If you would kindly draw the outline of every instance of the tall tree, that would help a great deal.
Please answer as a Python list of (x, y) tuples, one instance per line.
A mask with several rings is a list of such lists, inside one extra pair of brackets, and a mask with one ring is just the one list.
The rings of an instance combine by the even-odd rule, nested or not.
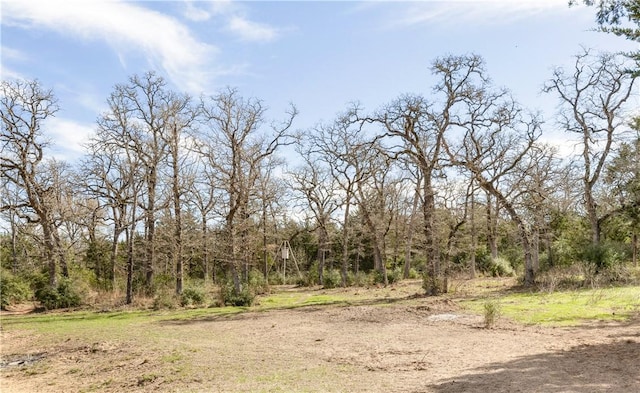
[(235, 89), (228, 89), (214, 96), (203, 98), (201, 105), (202, 115), (205, 129), (200, 141), (199, 151), (206, 157), (212, 157), (206, 161), (216, 169), (217, 178), (215, 183), (220, 186), (226, 207), (224, 215), (227, 246), (228, 264), (236, 293), (241, 293), (240, 269), (248, 266), (248, 243), (241, 241), (247, 239), (251, 225), (250, 214), (250, 202), (255, 195), (257, 182), (266, 161), (269, 157), (275, 154), (279, 147), (291, 143), (289, 131), (298, 111), (292, 106), (282, 124), (272, 124), (270, 135), (263, 130), (265, 120), (265, 109), (258, 99), (244, 99)]
[(627, 72), (626, 63), (620, 55), (602, 54), (594, 56), (586, 49), (577, 55), (574, 67), (570, 72), (560, 68), (554, 70), (552, 79), (545, 84), (544, 91), (556, 93), (560, 100), (560, 110), (558, 116), (558, 122), (567, 132), (577, 134), (580, 139), (581, 153), (580, 159), (583, 169), (582, 177), (584, 200), (584, 207), (587, 213), (591, 227), (591, 237), (593, 244), (597, 245), (600, 241), (602, 219), (609, 213), (599, 211), (595, 191), (613, 147), (619, 142), (621, 132), (627, 120), (625, 116), (626, 105), (633, 91), (635, 76)]
[(15, 187), (18, 198), (10, 200), (8, 205), (3, 205), (2, 210), (12, 209), (20, 218), (32, 223), (37, 223), (42, 231), (42, 241), (48, 266), (49, 284), (54, 287), (57, 283), (57, 265), (66, 266), (65, 256), (61, 246), (56, 222), (55, 185), (51, 173), (47, 172), (45, 153), (48, 143), (43, 129), (44, 123), (58, 111), (57, 101), (52, 91), (43, 88), (38, 81), (17, 80), (12, 82), (3, 80), (0, 85), (0, 115), (2, 119), (2, 129), (0, 139), (2, 153), (0, 164), (3, 179)]
[(463, 134), (457, 138), (452, 135), (442, 138), (443, 147), (451, 164), (464, 168), (472, 177), (476, 184), (492, 196), (504, 208), (518, 228), (524, 254), (525, 266), (525, 285), (533, 285), (535, 281), (535, 265), (530, 236), (530, 229), (522, 214), (517, 210), (517, 198), (521, 193), (514, 193), (520, 181), (522, 172), (528, 167), (527, 155), (540, 134), (540, 122), (535, 116), (527, 116), (506, 90), (493, 88), (484, 68), (484, 61), (477, 55), (458, 57), (449, 57), (436, 62), (436, 68), (442, 79), (441, 88), (452, 105), (445, 115), (449, 124)]
[(171, 196), (173, 203), (174, 224), (173, 249), (173, 260), (176, 271), (176, 285), (175, 290), (178, 295), (182, 294), (184, 282), (183, 237), (182, 212), (183, 208), (183, 195), (190, 189), (190, 185), (193, 181), (193, 174), (188, 172), (195, 167), (189, 155), (184, 153), (190, 151), (190, 141), (187, 137), (187, 132), (194, 122), (197, 114), (191, 103), (190, 97), (169, 92), (163, 99), (163, 113), (166, 130), (161, 136), (168, 149), (168, 162), (170, 170)]
[(331, 175), (330, 171), (313, 152), (309, 147), (299, 144), (297, 149), (303, 163), (289, 175), (293, 191), (301, 196), (303, 211), (310, 212), (314, 223), (312, 230), (316, 231), (318, 235), (318, 246), (316, 258), (318, 262), (318, 281), (320, 285), (324, 285), (325, 256), (330, 244), (329, 227), (332, 215), (340, 207), (336, 198), (336, 184)]

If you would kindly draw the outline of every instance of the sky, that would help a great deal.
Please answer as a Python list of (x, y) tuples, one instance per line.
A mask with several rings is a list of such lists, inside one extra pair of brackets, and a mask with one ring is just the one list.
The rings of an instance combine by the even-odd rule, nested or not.
[(434, 82), (429, 69), (434, 59), (447, 55), (478, 54), (485, 59), (488, 72), (496, 86), (509, 88), (522, 105), (533, 111), (541, 111), (546, 121), (544, 139), (561, 146), (567, 136), (558, 131), (553, 121), (557, 99), (540, 92), (545, 81), (550, 78), (554, 67), (570, 67), (582, 47), (600, 51), (636, 50), (637, 46), (621, 38), (595, 31), (595, 9), (584, 6), (567, 7), (568, 0), (368, 1), (202, 1), (0, 0), (1, 28), (1, 58), (0, 75), (4, 81), (16, 78), (38, 79), (45, 88), (52, 88), (59, 101), (60, 111), (44, 128), (54, 144), (53, 154), (58, 158), (72, 161), (80, 157), (101, 113), (106, 110), (106, 100), (116, 84), (127, 83), (130, 76), (152, 71), (165, 78), (171, 89), (195, 96), (213, 94), (228, 87), (237, 88), (242, 96), (260, 98), (268, 108), (267, 117), (276, 121), (284, 118), (289, 103), (294, 103), (300, 113), (293, 126), (300, 130), (311, 130), (317, 123), (329, 121), (355, 101), (371, 112), (405, 93), (429, 95)]

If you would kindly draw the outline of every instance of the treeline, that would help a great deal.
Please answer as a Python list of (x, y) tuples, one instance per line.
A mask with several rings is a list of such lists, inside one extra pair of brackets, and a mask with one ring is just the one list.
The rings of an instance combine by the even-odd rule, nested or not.
[[(447, 278), (456, 273), (510, 274), (513, 269), (521, 273), (524, 285), (534, 286), (538, 271), (578, 263), (584, 277), (592, 278), (630, 262), (637, 266), (638, 236), (640, 229), (640, 122), (629, 107), (636, 77), (623, 56), (582, 52), (571, 70), (556, 69), (543, 90), (560, 105), (557, 121), (575, 152), (565, 157), (555, 147), (544, 143), (543, 134), (555, 128), (520, 106), (506, 90), (492, 85), (479, 55), (449, 56), (434, 60), (431, 69), (436, 81), (429, 96), (403, 95), (371, 113), (355, 104), (331, 122), (301, 131), (294, 129), (297, 110), (293, 106), (277, 121), (268, 120), (263, 102), (230, 88), (199, 100), (169, 89), (165, 81), (154, 73), (132, 76), (126, 84), (116, 85), (107, 100), (109, 109), (99, 117), (85, 157), (78, 163), (65, 163), (48, 156), (47, 119), (59, 111), (54, 93), (34, 81), (3, 81), (0, 102), (2, 118), (2, 215), (7, 230), (2, 238), (2, 275), (46, 272), (48, 288), (60, 288), (60, 279), (79, 269), (90, 272), (94, 284), (105, 289), (124, 289), (127, 304), (138, 291), (153, 292), (160, 281), (182, 294), (186, 281), (200, 280), (228, 284), (234, 297), (246, 291), (253, 270), (268, 280), (281, 282), (285, 274), (297, 281), (325, 285), (327, 278), (347, 286), (357, 274), (373, 270), (379, 283), (420, 274), (428, 295), (447, 292)], [(290, 247), (292, 260), (283, 260), (282, 246)]]

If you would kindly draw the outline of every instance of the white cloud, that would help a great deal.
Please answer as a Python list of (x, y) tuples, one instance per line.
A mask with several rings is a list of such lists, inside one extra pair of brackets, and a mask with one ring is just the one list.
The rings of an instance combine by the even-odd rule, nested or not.
[(21, 51), (17, 49), (15, 49), (4, 45), (0, 47), (1, 54), (3, 59), (8, 59), (16, 61), (23, 61), (28, 60), (28, 55)]
[(251, 21), (241, 16), (234, 16), (229, 20), (228, 27), (229, 31), (237, 35), (241, 39), (247, 41), (266, 42), (274, 40), (278, 34), (277, 30), (269, 26)]
[(61, 1), (57, 0), (41, 1), (3, 1), (3, 23), (26, 28), (46, 28), (62, 34), (86, 40), (104, 40), (116, 50), (119, 55), (142, 52), (153, 66), (161, 67), (172, 81), (181, 88), (191, 92), (200, 91), (203, 85), (214, 76), (211, 71), (211, 58), (218, 52), (214, 46), (201, 42), (194, 38), (188, 28), (173, 18), (155, 11), (136, 5), (119, 1)]
[[(249, 18), (247, 6), (231, 0), (218, 0), (206, 2), (208, 9), (196, 8), (189, 0), (186, 4), (186, 9), (185, 13), (192, 13), (199, 12), (204, 21), (210, 18), (216, 18), (220, 20), (224, 26), (225, 30), (243, 41), (256, 42), (269, 42), (277, 39), (281, 32), (279, 29), (264, 23), (257, 22)], [(207, 18), (203, 19), (206, 12)]]
[(47, 120), (45, 135), (51, 140), (52, 144), (51, 148), (54, 152), (54, 156), (59, 159), (68, 160), (79, 157), (86, 152), (86, 145), (90, 137), (94, 132), (94, 126), (89, 124), (84, 124), (76, 122), (72, 120), (56, 117)]
[(456, 26), (471, 23), (479, 25), (488, 24), (512, 23), (535, 15), (549, 11), (568, 10), (568, 2), (559, 0), (455, 0), (445, 1), (428, 0), (411, 4), (402, 14), (391, 21), (392, 26), (409, 26), (426, 23), (448, 24)]
[(205, 10), (196, 6), (193, 1), (185, 1), (186, 8), (183, 13), (186, 18), (192, 21), (199, 22), (208, 20), (211, 18), (211, 14)]

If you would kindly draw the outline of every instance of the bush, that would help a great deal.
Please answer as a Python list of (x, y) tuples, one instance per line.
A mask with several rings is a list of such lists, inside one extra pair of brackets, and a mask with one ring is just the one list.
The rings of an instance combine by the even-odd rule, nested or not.
[(8, 271), (2, 270), (2, 275), (0, 278), (0, 298), (1, 308), (4, 310), (7, 306), (28, 300), (31, 296), (31, 289), (28, 281), (21, 277), (15, 276)]
[(492, 259), (489, 265), (489, 270), (488, 272), (491, 276), (496, 277), (515, 276), (515, 270), (507, 259), (501, 257), (497, 257)]
[(264, 277), (264, 274), (258, 270), (252, 269), (249, 273), (248, 277), (249, 281), (249, 285), (253, 290), (256, 294), (265, 294), (269, 292), (269, 286), (267, 282)]
[(351, 286), (364, 287), (372, 285), (374, 279), (373, 275), (367, 274), (366, 272), (360, 271), (356, 273), (349, 271), (347, 277), (347, 283)]
[(590, 244), (586, 246), (580, 254), (580, 258), (586, 269), (594, 274), (602, 273), (621, 264), (624, 259), (624, 252), (616, 247), (612, 244), (600, 243), (602, 244)]
[(387, 273), (388, 283), (391, 284), (399, 282), (403, 279), (403, 272), (401, 268), (397, 267), (392, 270), (388, 270)]
[(323, 281), (324, 288), (329, 289), (338, 287), (342, 285), (342, 279), (340, 271), (336, 269), (329, 269), (331, 270), (326, 270), (324, 274)]
[(204, 303), (205, 299), (205, 294), (203, 290), (194, 288), (187, 288), (183, 290), (180, 302), (182, 306), (196, 305), (200, 305)]
[(57, 286), (53, 289), (46, 281), (46, 276), (43, 281), (42, 277), (36, 283), (35, 298), (48, 310), (52, 309), (76, 307), (82, 304), (81, 298), (80, 296), (73, 287), (71, 280), (64, 278), (60, 279)]
[(422, 287), (425, 291), (425, 294), (429, 296), (437, 296), (447, 292), (447, 281), (442, 277), (433, 277), (429, 274), (426, 271), (423, 275), (423, 280)]
[(254, 301), (256, 296), (254, 292), (247, 286), (243, 287), (239, 293), (236, 291), (232, 282), (231, 282), (222, 287), (220, 293), (221, 297), (221, 303), (227, 306), (240, 306), (238, 307), (251, 306)]
[(152, 308), (155, 310), (170, 309), (175, 309), (177, 304), (177, 299), (171, 291), (167, 290), (163, 290), (157, 292), (153, 300)]
[(497, 301), (489, 300), (483, 304), (484, 312), (484, 323), (486, 328), (490, 328), (494, 326), (501, 314), (501, 306)]
[(420, 273), (414, 268), (410, 268), (409, 273), (409, 279), (415, 279), (420, 278)]

